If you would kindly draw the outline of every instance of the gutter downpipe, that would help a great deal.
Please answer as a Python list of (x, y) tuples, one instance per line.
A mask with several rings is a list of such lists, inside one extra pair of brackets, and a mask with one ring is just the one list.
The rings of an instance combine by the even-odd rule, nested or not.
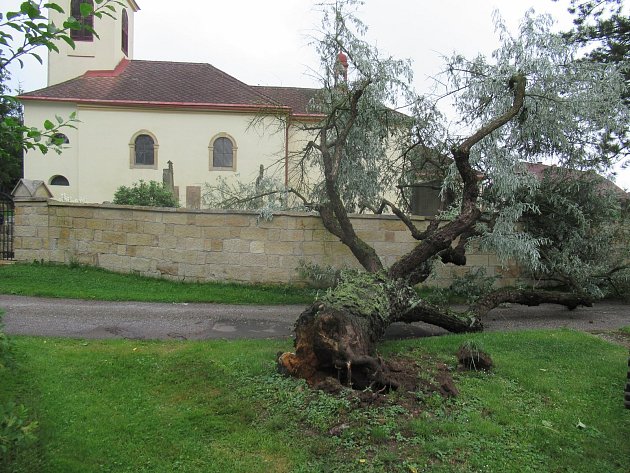
[(285, 190), (288, 190), (289, 178), (289, 174), (288, 170), (289, 164), (289, 136), (290, 118), (290, 114), (287, 115), (285, 130)]

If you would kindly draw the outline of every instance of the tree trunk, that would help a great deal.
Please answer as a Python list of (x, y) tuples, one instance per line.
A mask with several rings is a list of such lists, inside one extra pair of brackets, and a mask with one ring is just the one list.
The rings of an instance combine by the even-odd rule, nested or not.
[(282, 353), (278, 359), (278, 368), (280, 372), (304, 379), (311, 385), (315, 385), (329, 377), (334, 377), (343, 384), (357, 389), (388, 390), (397, 388), (398, 384), (387, 365), (376, 353), (376, 345), (390, 324), (396, 322), (425, 322), (442, 327), (452, 332), (469, 332), (483, 330), (482, 318), (488, 311), (504, 302), (512, 302), (530, 305), (538, 305), (542, 303), (559, 303), (572, 309), (580, 305), (591, 305), (590, 301), (573, 295), (561, 293), (509, 291), (501, 290), (492, 293), (462, 313), (440, 308), (420, 299), (414, 289), (402, 279), (394, 280), (387, 277), (384, 272), (374, 273), (360, 273), (345, 277), (334, 290), (330, 291), (301, 314), (295, 324), (295, 353)]

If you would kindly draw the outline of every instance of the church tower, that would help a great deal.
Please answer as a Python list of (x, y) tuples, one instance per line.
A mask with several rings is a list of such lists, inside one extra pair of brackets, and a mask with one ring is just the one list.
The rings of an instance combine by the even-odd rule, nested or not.
[(49, 11), (49, 20), (60, 27), (68, 16), (72, 16), (82, 22), (92, 25), (99, 37), (84, 30), (69, 32), (75, 43), (74, 49), (62, 41), (57, 42), (60, 52), (48, 52), (48, 87), (77, 77), (90, 70), (114, 70), (123, 59), (133, 59), (134, 14), (140, 9), (135, 0), (123, 0), (124, 7), (116, 5), (115, 20), (105, 15), (100, 18), (92, 16), (83, 18), (80, 13), (80, 3), (90, 3), (97, 8), (93, 0), (61, 0), (57, 2), (64, 10), (63, 14), (51, 9)]

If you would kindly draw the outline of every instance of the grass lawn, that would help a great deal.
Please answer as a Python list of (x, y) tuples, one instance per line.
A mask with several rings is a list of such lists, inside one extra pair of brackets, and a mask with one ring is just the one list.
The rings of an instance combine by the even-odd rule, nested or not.
[(231, 304), (259, 304), (263, 305), (284, 304), (307, 304), (313, 301), (315, 290), (283, 285), (253, 285), (213, 283), (189, 283), (150, 278), (132, 274), (122, 274), (85, 266), (71, 266), (47, 264), (14, 264), (0, 266), (0, 293), (29, 296), (116, 301), (187, 302), (209, 302)]
[[(626, 380), (627, 350), (586, 334), (570, 331), (535, 331), (436, 337), (383, 344), (382, 354), (434, 359), (455, 366), (454, 350), (465, 341), (474, 340), (493, 356), (497, 368), (491, 373), (454, 373), (461, 395), (453, 400), (417, 392), (417, 406), (402, 408), (393, 394), (388, 401), (361, 408), (352, 398), (311, 392), (300, 382), (274, 374), (274, 354), (291, 346), (288, 341), (217, 341), (193, 342), (93, 341), (16, 337), (14, 341), (16, 364), (0, 373), (0, 403), (11, 397), (28, 406), (32, 417), (39, 421), (38, 442), (19, 451), (12, 472), (297, 472), (563, 472), (630, 472), (630, 411), (623, 408), (623, 388)], [(338, 436), (328, 433), (337, 426)]]

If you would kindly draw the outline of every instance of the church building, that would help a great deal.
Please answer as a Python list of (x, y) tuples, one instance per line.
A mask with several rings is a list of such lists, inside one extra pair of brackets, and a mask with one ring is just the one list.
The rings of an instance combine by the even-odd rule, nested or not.
[[(62, 128), (64, 144), (61, 154), (29, 151), (25, 159), (24, 178), (44, 181), (55, 197), (88, 202), (111, 201), (118, 187), (140, 181), (162, 181), (163, 172), (172, 162), (175, 190), (183, 207), (200, 208), (204, 183), (215, 183), (218, 176), (246, 181), (254, 181), (262, 164), (266, 168), (278, 162), (276, 178), (291, 186), (290, 157), (304, 147), (306, 136), (296, 124), (318, 119), (318, 115), (309, 112), (308, 106), (316, 91), (312, 89), (283, 87), (250, 86), (209, 64), (134, 60), (134, 16), (141, 10), (135, 0), (123, 0), (124, 8), (118, 10), (114, 18), (89, 16), (80, 20), (93, 25), (99, 38), (85, 30), (71, 32), (76, 48), (59, 41), (60, 53), (49, 52), (47, 87), (21, 95), (26, 126), (40, 127), (45, 120), (76, 115), (76, 128)], [(93, 0), (60, 0), (60, 4), (67, 14), (80, 18), (80, 5)], [(50, 21), (62, 25), (65, 16), (51, 9)]]

